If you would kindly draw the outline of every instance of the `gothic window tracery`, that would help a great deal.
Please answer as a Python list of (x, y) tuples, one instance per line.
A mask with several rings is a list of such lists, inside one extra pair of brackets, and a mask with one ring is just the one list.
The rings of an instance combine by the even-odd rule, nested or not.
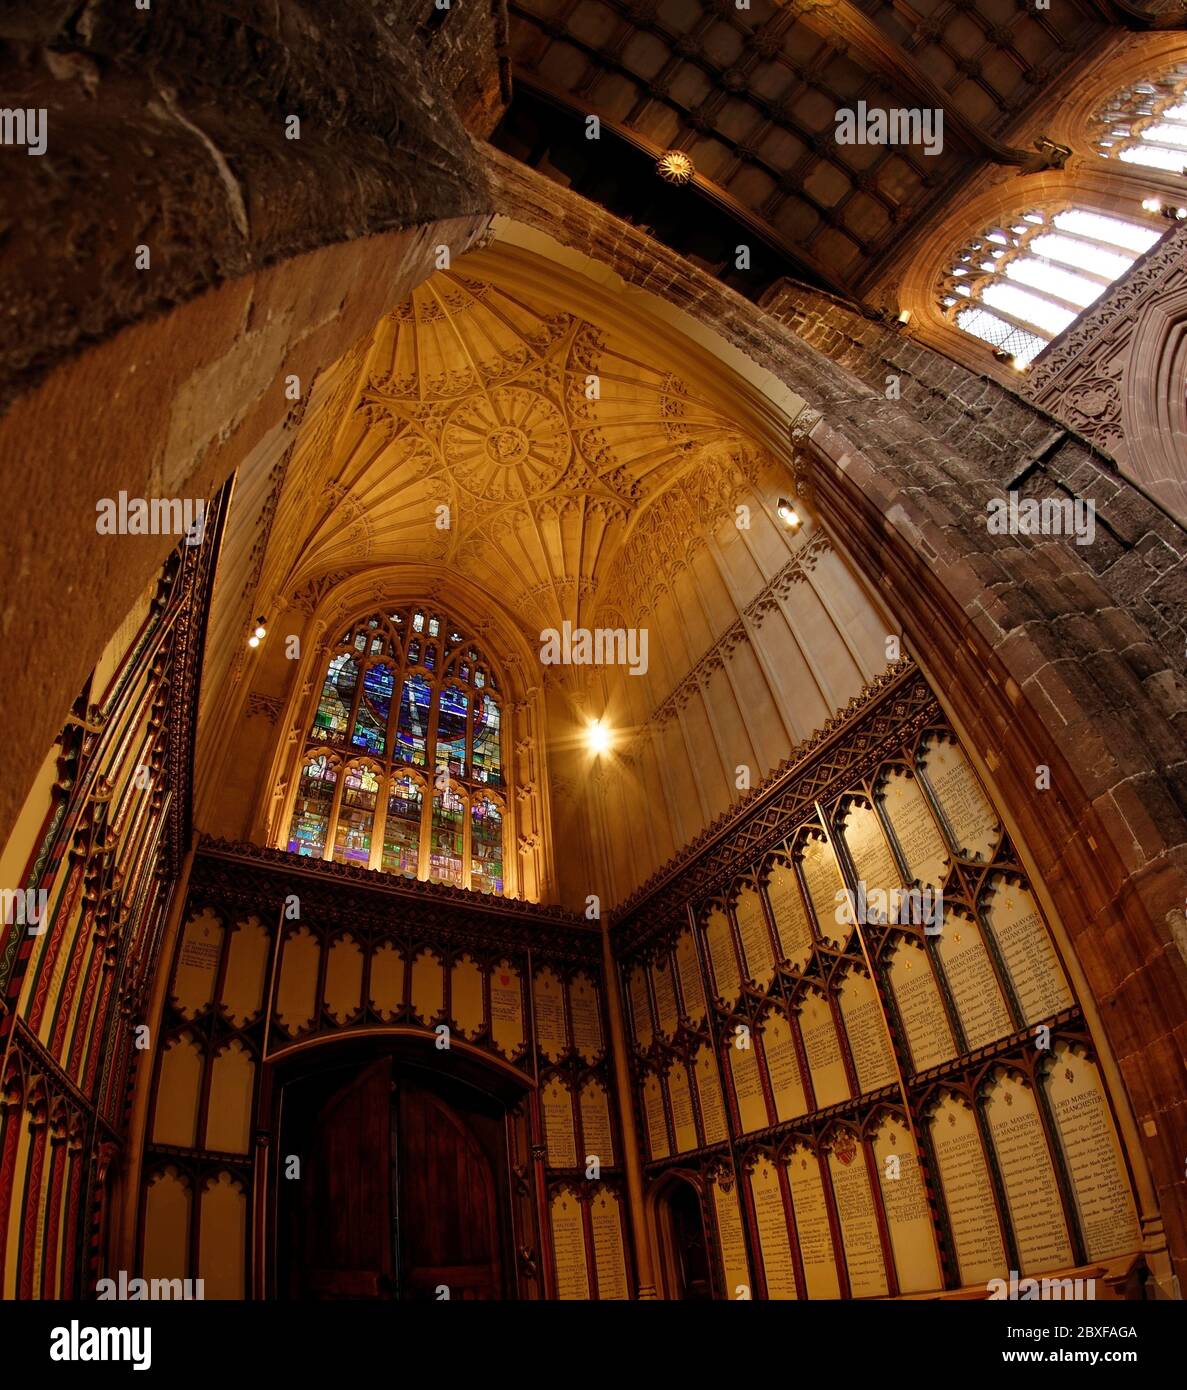
[(939, 304), (946, 318), (964, 331), (978, 337), (1024, 368), (1162, 236), (1162, 229), (1142, 221), (1072, 206), (1053, 209), (1031, 209), (1013, 220), (990, 226), (960, 249), (940, 283)]
[(412, 606), (360, 618), (341, 634), (328, 658), (301, 760), (287, 842), (288, 851), (501, 895), (504, 891), (507, 788), (504, 778), (502, 699), (500, 680), (482, 651), (453, 619), (426, 606)]
[(1183, 173), (1187, 168), (1187, 62), (1181, 62), (1159, 77), (1138, 82), (1118, 93), (1094, 118), (1094, 147), (1102, 156), (1174, 173)]

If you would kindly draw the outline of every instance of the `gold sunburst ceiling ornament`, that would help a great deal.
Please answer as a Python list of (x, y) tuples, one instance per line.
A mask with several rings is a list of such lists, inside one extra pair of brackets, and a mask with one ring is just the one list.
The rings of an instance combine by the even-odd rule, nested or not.
[(684, 184), (690, 182), (695, 172), (691, 158), (686, 153), (676, 150), (670, 150), (660, 156), (657, 162), (657, 171), (661, 178), (675, 184)]

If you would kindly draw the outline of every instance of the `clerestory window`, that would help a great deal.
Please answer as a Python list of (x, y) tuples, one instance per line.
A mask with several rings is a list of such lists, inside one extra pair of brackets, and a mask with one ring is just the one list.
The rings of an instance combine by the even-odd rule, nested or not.
[(1103, 156), (1178, 174), (1187, 170), (1187, 62), (1181, 62), (1158, 78), (1138, 82), (1118, 93), (1094, 118), (1094, 147)]
[(1164, 229), (1145, 222), (1075, 207), (1054, 210), (1030, 210), (1015, 220), (990, 227), (961, 248), (942, 280), (938, 302), (945, 315), (961, 329), (986, 342), (1020, 367), (1026, 366), (1162, 236)]

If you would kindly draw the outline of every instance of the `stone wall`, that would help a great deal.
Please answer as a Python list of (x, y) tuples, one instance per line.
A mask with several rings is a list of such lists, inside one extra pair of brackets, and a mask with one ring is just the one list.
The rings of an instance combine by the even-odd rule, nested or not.
[[(489, 200), (480, 157), (416, 42), (366, 0), (208, 3), (180, 0), (139, 10), (124, 0), (93, 0), (89, 5), (10, 3), (0, 16), (0, 83), (7, 106), (47, 110), (46, 152), (0, 147), (3, 249), (0, 269), (0, 473), (5, 499), (5, 545), (0, 548), (0, 645), (15, 658), (0, 703), (0, 722), (21, 728), (0, 793), (0, 836), (6, 835), (49, 745), (105, 643), (178, 536), (96, 537), (96, 503), (106, 497), (206, 498), (248, 458), (281, 456), (316, 375), (350, 348), (436, 267), (442, 245), (457, 256), (485, 230)], [(138, 247), (148, 248), (146, 268), (137, 268)]]
[(1057, 415), (1109, 455), (1178, 518), (1187, 523), (1187, 225), (1176, 223), (1169, 234), (1145, 255), (1046, 349), (1020, 378), (1019, 390), (1026, 398)]
[[(1181, 1060), (1187, 1044), (1187, 695), (1183, 598), (1187, 581), (1187, 534), (1078, 435), (996, 383), (961, 368), (818, 292), (785, 285), (769, 297), (765, 313), (647, 237), (500, 155), (491, 154), (497, 208), (682, 310), (813, 405), (790, 431), (811, 503), (836, 545), (888, 603), (1013, 822), (1071, 935), (1132, 1101), (1173, 1258), (1187, 1273), (1187, 1183), (1180, 1158), (1187, 1140)], [(1013, 487), (1068, 490), (1097, 502), (1097, 539), (1085, 548), (1062, 536), (989, 535), (986, 503)], [(1051, 788), (1036, 794), (1038, 768), (1050, 770)], [(900, 377), (898, 400), (885, 394), (890, 375)]]
[[(1087, 546), (1065, 541), (1119, 609), (1125, 609), (1134, 623), (1118, 650), (1130, 650), (1153, 638), (1162, 654), (1149, 653), (1141, 660), (1164, 666), (1167, 686), (1170, 671), (1187, 674), (1187, 531), (1162, 505), (1124, 477), (1112, 459), (1042, 408), (1029, 403), (988, 376), (977, 374), (819, 292), (784, 282), (767, 297), (762, 307), (804, 342), (853, 375), (866, 389), (835, 401), (861, 443), (906, 466), (922, 469), (921, 448), (961, 461), (973, 479), (999, 492), (1015, 489), (1021, 497), (1083, 498), (1095, 503), (1095, 541)], [(1051, 577), (1025, 560), (1019, 547), (1016, 562), (1030, 566), (1025, 577), (1035, 618), (1056, 601), (1046, 581)], [(950, 508), (972, 512), (972, 498), (959, 482), (930, 475)], [(1016, 614), (1025, 621), (1025, 605)]]

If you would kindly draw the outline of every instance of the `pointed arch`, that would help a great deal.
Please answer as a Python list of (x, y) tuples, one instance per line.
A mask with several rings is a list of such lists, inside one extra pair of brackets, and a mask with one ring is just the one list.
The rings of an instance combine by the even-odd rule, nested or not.
[(483, 643), (446, 608), (428, 601), (386, 606), (332, 627), (335, 639), (319, 659), (320, 688), (299, 757), (300, 769), (286, 843), (291, 852), (501, 895), (505, 891), (508, 763), (503, 747), (503, 678)]

